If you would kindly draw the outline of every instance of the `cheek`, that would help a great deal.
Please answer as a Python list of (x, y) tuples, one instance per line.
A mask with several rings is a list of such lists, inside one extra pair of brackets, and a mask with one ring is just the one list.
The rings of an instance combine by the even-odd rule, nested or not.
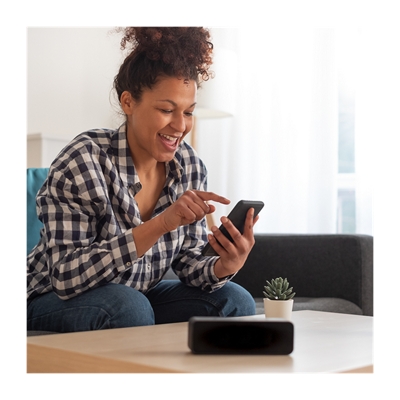
[(167, 115), (159, 114), (161, 113), (157, 113), (152, 115), (147, 119), (149, 125), (152, 129), (157, 131), (162, 129), (166, 127), (170, 123), (170, 119)]
[(145, 136), (151, 136), (164, 128), (166, 125), (165, 121), (163, 121), (163, 119), (156, 116), (150, 116), (150, 117), (142, 119), (140, 124), (141, 130)]

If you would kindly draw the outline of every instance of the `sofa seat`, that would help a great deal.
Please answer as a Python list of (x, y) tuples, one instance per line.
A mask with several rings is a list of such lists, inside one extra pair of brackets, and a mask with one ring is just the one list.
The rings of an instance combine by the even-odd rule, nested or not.
[(266, 281), (279, 277), (287, 278), (295, 293), (293, 310), (308, 310), (367, 315), (373, 316), (373, 237), (366, 235), (344, 234), (255, 234), (255, 245), (243, 267), (232, 280), (249, 291), (257, 303), (257, 313), (263, 313), (263, 291)]
[(33, 336), (37, 336), (48, 335), (55, 334), (58, 332), (42, 331), (35, 331), (31, 330), (30, 332), (28, 329), (27, 334), (28, 337)]
[[(362, 310), (356, 305), (350, 301), (339, 298), (328, 298), (322, 297), (318, 298), (302, 297), (296, 297), (294, 298), (293, 311), (310, 310), (317, 311), (332, 312), (350, 314), (362, 315)], [(263, 298), (255, 298), (256, 306), (256, 314), (264, 314)]]

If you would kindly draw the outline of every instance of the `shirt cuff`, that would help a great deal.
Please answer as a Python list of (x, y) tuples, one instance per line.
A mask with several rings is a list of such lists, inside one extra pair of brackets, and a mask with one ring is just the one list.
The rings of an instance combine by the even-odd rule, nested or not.
[(132, 264), (138, 260), (136, 251), (136, 247), (131, 230), (127, 230), (124, 234), (117, 237), (110, 243), (111, 247), (111, 251), (113, 256), (114, 262), (117, 268), (117, 270), (121, 272), (127, 270), (132, 267)]
[(211, 272), (212, 276), (216, 283), (223, 283), (232, 279), (236, 274), (236, 273), (226, 276), (222, 278), (218, 278), (215, 274), (214, 268), (216, 263), (219, 258), (220, 257), (216, 257), (216, 259), (213, 263), (211, 267)]

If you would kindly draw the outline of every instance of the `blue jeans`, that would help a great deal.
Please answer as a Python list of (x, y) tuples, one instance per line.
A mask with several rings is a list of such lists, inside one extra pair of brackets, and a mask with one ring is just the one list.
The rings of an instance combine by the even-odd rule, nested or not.
[(255, 303), (251, 295), (242, 287), (232, 282), (227, 282), (224, 287), (212, 293), (205, 292), (200, 289), (187, 286), (179, 281), (171, 280), (160, 281), (157, 286), (145, 294), (126, 286), (112, 283), (90, 290), (71, 299), (65, 301), (58, 298), (53, 291), (39, 296), (28, 302), (27, 315), (27, 330), (35, 330), (57, 332), (70, 332), (117, 328), (177, 322), (187, 321), (191, 316), (222, 316), (220, 317), (251, 315), (255, 315)]

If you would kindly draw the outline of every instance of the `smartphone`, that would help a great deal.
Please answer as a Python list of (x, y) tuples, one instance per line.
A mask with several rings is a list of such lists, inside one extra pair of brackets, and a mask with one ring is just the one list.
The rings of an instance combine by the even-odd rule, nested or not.
[[(261, 201), (247, 200), (240, 200), (229, 214), (227, 218), (231, 221), (238, 230), (243, 234), (244, 226), (247, 213), (250, 208), (254, 208), (254, 216), (255, 218), (264, 206), (264, 203)], [(218, 255), (208, 242), (202, 251), (202, 255), (207, 256), (218, 256)], [(222, 224), (219, 228), (222, 233), (232, 242), (234, 241), (223, 225)]]

